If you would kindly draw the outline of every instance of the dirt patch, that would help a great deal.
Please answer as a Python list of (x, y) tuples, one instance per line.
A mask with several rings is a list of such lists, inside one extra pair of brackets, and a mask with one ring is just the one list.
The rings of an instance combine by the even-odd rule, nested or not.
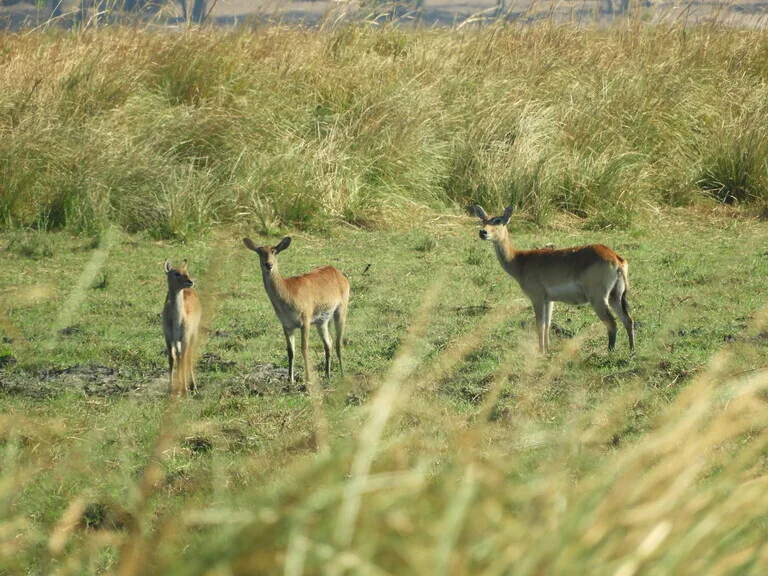
[(43, 370), (40, 374), (40, 383), (44, 385), (51, 385), (66, 390), (81, 390), (86, 396), (106, 396), (121, 395), (135, 391), (140, 387), (139, 383), (134, 381), (125, 374), (121, 374), (116, 368), (91, 363), (83, 365), (76, 365), (62, 369)]
[(213, 442), (207, 438), (202, 436), (191, 436), (184, 439), (182, 443), (182, 446), (191, 452), (197, 454), (204, 454), (210, 452), (213, 448)]
[(483, 305), (478, 305), (458, 307), (454, 309), (457, 313), (469, 316), (477, 316), (486, 314), (491, 308), (491, 307), (485, 304), (481, 304)]
[[(0, 392), (34, 398), (47, 398), (68, 392), (80, 393), (86, 396), (104, 397), (137, 394), (144, 396), (163, 396), (167, 394), (167, 371), (158, 370), (148, 374), (123, 370), (95, 363), (90, 363), (61, 368), (45, 369), (35, 373), (16, 370), (5, 370), (0, 367)], [(306, 389), (299, 372), (295, 383), (291, 384), (287, 369), (270, 363), (253, 364), (221, 385), (226, 393), (237, 395), (256, 395), (260, 396), (284, 394), (305, 393)], [(198, 370), (203, 371), (217, 371), (231, 369), (238, 365), (234, 362), (225, 361), (215, 354), (202, 356)], [(198, 383), (204, 395), (209, 385), (203, 377)]]
[(299, 381), (301, 377), (297, 375), (296, 382), (290, 383), (288, 369), (269, 363), (263, 363), (251, 366), (247, 374), (241, 380), (241, 384), (246, 393), (259, 396), (292, 393), (300, 393), (306, 391), (306, 387), (303, 382)]
[(35, 374), (22, 371), (8, 371), (0, 370), (0, 391), (33, 398), (46, 398), (66, 392), (78, 392), (88, 396), (119, 396), (137, 392), (146, 393), (151, 390), (164, 390), (165, 383), (158, 387), (159, 375), (143, 378), (137, 375), (126, 373), (115, 368), (94, 363), (90, 363), (62, 368), (44, 369)]
[(79, 524), (80, 528), (87, 530), (123, 530), (134, 523), (133, 516), (116, 503), (92, 502), (87, 504), (80, 519)]
[(71, 325), (73, 326), (68, 326), (58, 331), (61, 336), (71, 336), (76, 335), (84, 333), (82, 329), (79, 325)]
[(212, 371), (217, 372), (230, 370), (237, 367), (237, 362), (226, 360), (216, 353), (209, 352), (202, 355), (198, 360), (197, 369), (204, 372), (208, 372)]
[[(752, 343), (757, 346), (763, 346), (768, 344), (768, 331), (762, 331), (754, 336), (748, 339)], [(2, 362), (2, 358), (0, 358), (0, 362)]]

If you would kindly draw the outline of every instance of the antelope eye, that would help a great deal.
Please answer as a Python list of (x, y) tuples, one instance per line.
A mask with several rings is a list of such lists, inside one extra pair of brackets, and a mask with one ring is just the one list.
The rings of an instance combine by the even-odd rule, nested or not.
[(174, 273), (176, 277), (180, 277), (182, 275), (178, 272), (176, 272)]

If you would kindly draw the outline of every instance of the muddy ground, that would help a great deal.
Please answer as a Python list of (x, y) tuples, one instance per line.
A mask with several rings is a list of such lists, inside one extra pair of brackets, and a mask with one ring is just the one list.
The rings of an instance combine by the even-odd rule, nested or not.
[[(47, 398), (63, 393), (74, 393), (86, 396), (124, 396), (134, 394), (144, 396), (163, 396), (167, 394), (168, 378), (167, 371), (159, 370), (148, 372), (125, 370), (94, 363), (73, 365), (68, 367), (43, 369), (36, 372), (25, 371), (15, 368), (16, 363), (12, 357), (0, 358), (0, 392), (34, 398)], [(288, 377), (288, 370), (270, 363), (258, 363), (247, 367), (238, 365), (234, 362), (224, 360), (216, 354), (206, 353), (199, 359), (196, 371), (201, 392), (205, 392), (205, 375), (218, 374), (216, 381), (223, 382), (229, 394), (256, 395), (288, 394), (306, 392), (299, 374), (296, 383), (291, 384)]]

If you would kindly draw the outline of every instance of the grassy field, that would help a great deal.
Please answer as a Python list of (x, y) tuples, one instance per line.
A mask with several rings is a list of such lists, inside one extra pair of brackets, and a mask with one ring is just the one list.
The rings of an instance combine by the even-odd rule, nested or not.
[[(310, 30), (276, 26), (167, 33), (124, 27), (77, 32), (39, 31), (0, 35), (0, 574), (10, 574), (568, 574), (764, 574), (768, 566), (766, 310), (768, 171), (768, 41), (763, 31), (654, 25), (631, 19), (600, 30), (548, 23), (446, 31), (341, 26)], [(630, 356), (624, 332), (610, 355), (605, 332), (591, 310), (555, 306), (552, 355), (536, 353), (532, 310), (462, 209), (471, 200), (494, 212), (513, 201), (512, 236), (520, 248), (604, 242), (628, 259), (638, 352)], [(254, 254), (242, 247), (242, 236), (275, 243), (285, 233), (295, 239), (280, 259), (286, 276), (330, 263), (347, 273), (352, 289), (345, 357), (347, 374), (323, 383), (322, 412), (314, 410), (303, 381), (288, 385), (282, 331), (267, 301)], [(204, 305), (204, 335), (198, 366), (200, 394), (178, 402), (167, 399), (161, 319), (164, 258), (187, 259)], [(326, 447), (314, 432), (322, 419), (331, 433)], [(322, 347), (313, 332), (312, 357), (319, 368)]]
[[(548, 228), (537, 227), (531, 214), (515, 216), (509, 227), (519, 247), (605, 242), (629, 260), (632, 312), (638, 323), (638, 351), (630, 357), (625, 334), (620, 332), (617, 351), (609, 355), (604, 329), (589, 308), (555, 306), (553, 352), (545, 359), (536, 352), (532, 309), (477, 235), (474, 219), (456, 215), (421, 220), (406, 233), (333, 227), (323, 235), (295, 234), (292, 246), (279, 257), (285, 276), (330, 263), (348, 273), (352, 290), (346, 346), (346, 376), (324, 382), (323, 406), (331, 434), (329, 450), (317, 451), (310, 401), (302, 382), (286, 383), (284, 337), (263, 290), (255, 256), (240, 244), (243, 234), (274, 242), (250, 228), (220, 228), (182, 245), (110, 228), (97, 240), (63, 232), (19, 231), (0, 234), (4, 265), (0, 270), (3, 369), (0, 373), (0, 511), (0, 574), (247, 574), (540, 574), (544, 573), (637, 574), (759, 574), (765, 570), (768, 502), (765, 497), (767, 328), (765, 324), (766, 226), (732, 209), (701, 211), (670, 209), (644, 212), (641, 222), (626, 231), (595, 232), (573, 218), (556, 218)], [(162, 261), (187, 257), (205, 307), (205, 336), (198, 367), (199, 395), (180, 402), (168, 402), (160, 312), (165, 289)], [(312, 355), (319, 370), (323, 347), (313, 331)]]

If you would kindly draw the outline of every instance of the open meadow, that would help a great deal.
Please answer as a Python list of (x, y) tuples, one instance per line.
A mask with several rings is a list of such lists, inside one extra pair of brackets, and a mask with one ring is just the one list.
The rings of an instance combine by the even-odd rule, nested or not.
[[(0, 35), (0, 575), (33, 574), (438, 574), (764, 574), (768, 568), (768, 287), (768, 87), (768, 34), (755, 30), (664, 27), (628, 22), (598, 31), (550, 24), (465, 31), (261, 28), (237, 31), (193, 30), (178, 36), (124, 28), (79, 32), (50, 31)], [(615, 351), (609, 352), (604, 328), (590, 308), (555, 304), (551, 353), (537, 352), (532, 306), (478, 235), (478, 221), (464, 212), (471, 201), (496, 214), (510, 202), (518, 207), (508, 229), (518, 248), (604, 243), (629, 261), (629, 303), (637, 325), (634, 355), (621, 329)], [(265, 292), (257, 258), (241, 238), (274, 245), (287, 234), (294, 240), (279, 260), (284, 277), (329, 264), (345, 272), (351, 286), (343, 378), (334, 359), (319, 408), (312, 404), (297, 355), (298, 380), (290, 385), (282, 330)], [(164, 259), (188, 261), (204, 310), (195, 395), (169, 400), (161, 314), (166, 288)], [(323, 346), (312, 329), (311, 358), (320, 374)], [(328, 439), (315, 433), (321, 420)]]

